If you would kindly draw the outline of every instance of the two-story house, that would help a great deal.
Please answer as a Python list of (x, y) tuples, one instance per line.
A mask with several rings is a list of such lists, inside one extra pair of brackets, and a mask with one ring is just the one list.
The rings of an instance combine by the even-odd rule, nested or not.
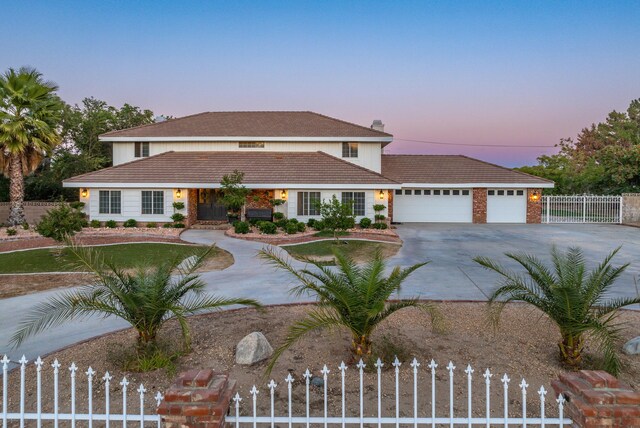
[(225, 174), (238, 170), (245, 174), (243, 184), (252, 191), (247, 200), (247, 207), (268, 208), (270, 199), (281, 199), (286, 202), (277, 208), (288, 217), (304, 220), (319, 216), (315, 201), (328, 199), (335, 195), (343, 201), (352, 201), (356, 218), (374, 217), (373, 204), (386, 205), (385, 215), (395, 222), (511, 222), (515, 223), (540, 222), (540, 196), (542, 188), (554, 186), (550, 181), (463, 156), (411, 155), (384, 155), (383, 148), (394, 140), (379, 120), (368, 128), (311, 112), (207, 112), (104, 134), (99, 139), (113, 146), (113, 166), (65, 180), (64, 186), (78, 188), (90, 219), (123, 221), (132, 218), (142, 222), (169, 222), (174, 211), (172, 202), (184, 202), (188, 225), (201, 221), (224, 220), (227, 212), (219, 202), (220, 181)]

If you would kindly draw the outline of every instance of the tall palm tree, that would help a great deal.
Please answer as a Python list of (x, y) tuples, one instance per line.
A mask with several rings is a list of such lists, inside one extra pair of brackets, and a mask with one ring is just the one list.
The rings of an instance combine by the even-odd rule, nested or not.
[(139, 268), (133, 273), (124, 271), (105, 259), (99, 251), (88, 247), (79, 247), (72, 245), (67, 249), (76, 257), (78, 270), (90, 271), (97, 277), (97, 283), (53, 297), (48, 301), (36, 305), (20, 324), (12, 339), (12, 344), (18, 346), (28, 337), (65, 322), (94, 315), (115, 316), (124, 320), (137, 330), (139, 349), (143, 351), (155, 344), (158, 332), (165, 323), (171, 320), (177, 320), (181, 329), (185, 348), (190, 349), (190, 333), (187, 319), (188, 315), (234, 305), (261, 306), (256, 300), (240, 298), (224, 298), (203, 294), (204, 283), (196, 272), (213, 248), (200, 253), (192, 262), (183, 267), (180, 257), (152, 268)]
[(11, 68), (0, 76), (0, 171), (10, 179), (10, 213), (8, 221), (11, 225), (17, 225), (25, 222), (23, 203), (24, 199), (24, 176), (34, 171), (45, 156), (51, 153), (52, 149), (61, 143), (57, 128), (63, 104), (55, 92), (58, 88), (54, 83), (43, 80), (41, 73), (34, 69), (25, 67), (16, 70)]
[(475, 257), (475, 261), (484, 267), (498, 273), (502, 278), (499, 288), (494, 292), (489, 301), (493, 309), (492, 313), (494, 322), (498, 321), (501, 312), (507, 302), (522, 301), (531, 304), (547, 315), (559, 328), (561, 337), (559, 342), (560, 360), (569, 366), (576, 367), (581, 366), (585, 337), (589, 336), (604, 354), (604, 369), (615, 375), (620, 371), (620, 362), (617, 356), (615, 343), (619, 336), (621, 324), (616, 322), (617, 312), (622, 307), (640, 303), (640, 296), (633, 298), (608, 298), (607, 294), (616, 280), (628, 266), (628, 263), (618, 267), (611, 266), (611, 261), (620, 248), (615, 249), (599, 265), (587, 273), (583, 251), (579, 248), (569, 248), (564, 254), (553, 247), (551, 254), (553, 267), (549, 268), (540, 260), (533, 255), (505, 253), (506, 256), (524, 268), (524, 273), (517, 273), (509, 270), (485, 257)]
[(440, 318), (435, 306), (427, 303), (422, 303), (416, 298), (389, 302), (391, 295), (399, 291), (404, 280), (413, 272), (429, 262), (419, 263), (404, 269), (397, 266), (385, 277), (386, 264), (379, 249), (369, 262), (363, 266), (358, 266), (352, 258), (339, 251), (334, 251), (338, 269), (325, 266), (321, 262), (305, 259), (313, 268), (296, 269), (292, 266), (290, 257), (282, 257), (272, 248), (267, 248), (260, 251), (261, 257), (271, 264), (292, 274), (299, 283), (290, 290), (293, 294), (299, 296), (304, 294), (316, 297), (318, 305), (305, 318), (293, 324), (290, 328), (283, 344), (276, 350), (268, 367), (269, 372), (281, 354), (308, 333), (329, 328), (346, 328), (350, 333), (352, 338), (351, 351), (354, 357), (369, 356), (372, 351), (372, 333), (384, 320), (397, 311), (409, 307), (418, 307), (430, 313), (436, 326)]

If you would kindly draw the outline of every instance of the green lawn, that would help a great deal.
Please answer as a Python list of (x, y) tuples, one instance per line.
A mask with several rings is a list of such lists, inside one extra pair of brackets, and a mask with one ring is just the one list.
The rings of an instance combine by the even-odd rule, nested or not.
[[(199, 251), (203, 251), (206, 247), (200, 246), (154, 243), (138, 243), (134, 244), (123, 244), (95, 247), (98, 251), (103, 253), (106, 258), (111, 260), (121, 268), (131, 268), (145, 264), (151, 265), (168, 261), (172, 261), (177, 257), (183, 259)], [(73, 256), (65, 249), (60, 255), (59, 250), (45, 249), (37, 249), (3, 254), (0, 254), (0, 273), (23, 273), (46, 272), (57, 272), (72, 271)]]
[(305, 257), (325, 261), (333, 259), (333, 250), (343, 251), (359, 262), (366, 262), (375, 252), (379, 247), (384, 257), (389, 257), (397, 253), (400, 247), (398, 244), (374, 242), (361, 240), (342, 240), (338, 243), (334, 240), (325, 240), (308, 243), (286, 246), (282, 247), (294, 257)]

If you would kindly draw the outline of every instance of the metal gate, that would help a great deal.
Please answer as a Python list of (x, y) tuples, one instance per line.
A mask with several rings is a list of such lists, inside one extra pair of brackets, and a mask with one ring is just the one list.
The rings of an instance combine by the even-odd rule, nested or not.
[(622, 223), (622, 196), (603, 196), (585, 195), (583, 196), (543, 196), (542, 201), (542, 222), (547, 223)]

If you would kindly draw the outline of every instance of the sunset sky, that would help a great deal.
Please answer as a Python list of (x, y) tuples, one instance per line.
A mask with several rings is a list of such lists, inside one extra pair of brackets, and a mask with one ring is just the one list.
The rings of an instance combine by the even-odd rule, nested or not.
[[(25, 65), (34, 66), (59, 85), (62, 98), (73, 104), (90, 95), (119, 106), (126, 102), (153, 110), (157, 114), (179, 116), (205, 111), (250, 110), (311, 110), (367, 126), (379, 118), (396, 138), (448, 143), (436, 145), (397, 140), (387, 148), (393, 153), (461, 153), (512, 167), (533, 163), (539, 154), (555, 152), (553, 145), (563, 137), (575, 136), (581, 128), (604, 119), (609, 110), (624, 110), (632, 99), (640, 97), (640, 1), (587, 2), (524, 1), (376, 2), (342, 1), (152, 1), (4, 1), (0, 55), (0, 70)], [(512, 145), (517, 147), (489, 147), (493, 145)]]

